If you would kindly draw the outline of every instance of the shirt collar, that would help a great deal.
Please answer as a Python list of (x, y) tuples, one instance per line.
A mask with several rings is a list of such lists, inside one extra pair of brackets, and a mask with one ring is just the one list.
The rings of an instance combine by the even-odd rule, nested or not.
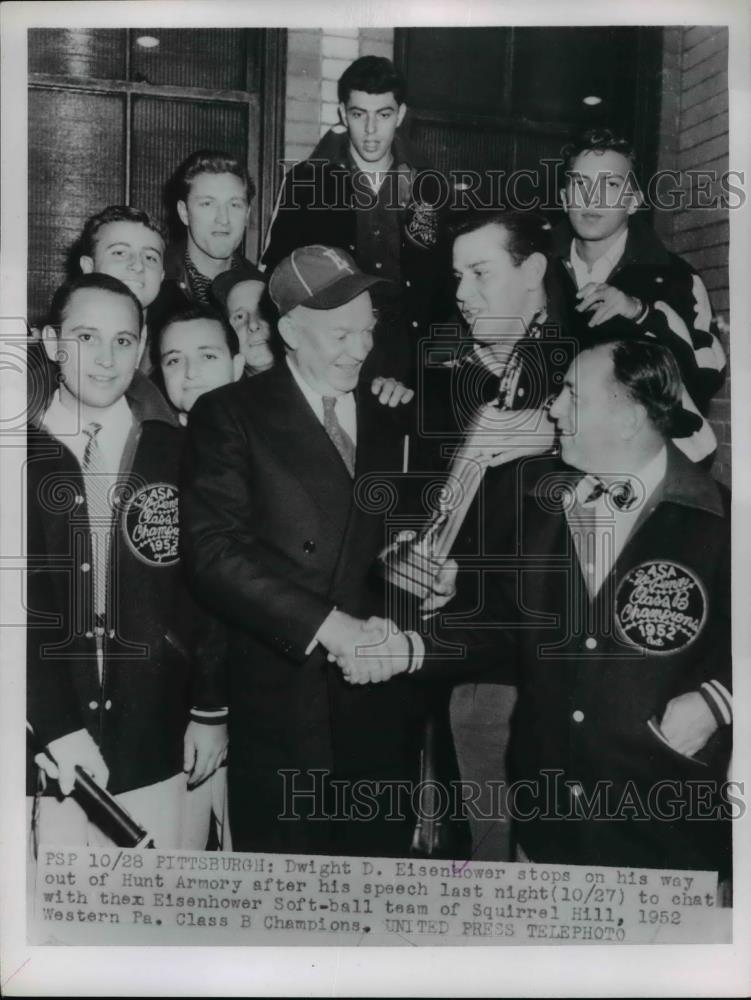
[[(91, 422), (83, 418), (79, 410), (75, 408), (71, 409), (62, 404), (60, 388), (55, 393), (44, 417), (43, 425), (54, 437), (73, 437), (81, 433), (84, 426)], [(98, 411), (96, 415), (96, 422), (100, 424), (105, 432), (129, 427), (132, 420), (131, 410), (123, 395), (111, 406)]]
[[(287, 355), (285, 359), (288, 367), (296, 383), (306, 399), (315, 412), (321, 417), (323, 413), (323, 394), (312, 388), (305, 380), (302, 376), (293, 360)], [(352, 391), (341, 395), (338, 399), (343, 400), (354, 399)], [(336, 395), (332, 392), (325, 395)]]
[(572, 238), (570, 250), (570, 261), (578, 280), (580, 275), (592, 280), (604, 280), (612, 271), (623, 255), (628, 235), (628, 228), (626, 227), (619, 238), (607, 252), (600, 257), (590, 266), (581, 258), (576, 248), (576, 240)]
[(663, 445), (659, 451), (640, 469), (625, 475), (599, 475), (590, 473), (582, 477), (576, 488), (576, 495), (579, 503), (584, 503), (595, 484), (599, 480), (607, 486), (629, 484), (637, 502), (620, 512), (625, 513), (637, 513), (643, 509), (644, 505), (665, 477), (667, 469), (667, 448)]

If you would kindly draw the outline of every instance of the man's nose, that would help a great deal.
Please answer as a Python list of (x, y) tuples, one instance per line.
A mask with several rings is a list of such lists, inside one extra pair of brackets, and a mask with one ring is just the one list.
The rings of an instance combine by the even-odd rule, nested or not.
[(99, 365), (106, 367), (112, 366), (114, 359), (113, 345), (109, 342), (104, 342), (99, 345), (96, 356), (96, 360)]
[(143, 257), (140, 253), (132, 253), (128, 263), (129, 269), (141, 273), (145, 268)]
[(257, 333), (260, 329), (260, 322), (259, 317), (257, 313), (250, 313), (247, 317), (247, 326), (249, 331), (253, 333)]
[(455, 295), (457, 303), (461, 305), (466, 302), (469, 291), (469, 284), (467, 275), (463, 275), (459, 281), (456, 290)]
[(224, 203), (220, 203), (217, 206), (215, 219), (218, 222), (224, 223), (229, 221), (229, 213), (228, 206)]
[(373, 333), (367, 332), (349, 338), (348, 352), (353, 359), (358, 362), (363, 362), (373, 347)]
[(194, 360), (186, 359), (184, 370), (184, 376), (186, 380), (191, 380), (197, 376), (198, 372), (198, 366)]
[(372, 134), (376, 131), (377, 125), (377, 121), (375, 117), (370, 115), (366, 117), (365, 130), (366, 134)]
[(563, 392), (560, 392), (553, 401), (549, 409), (549, 415), (552, 420), (559, 421), (561, 414), (561, 401), (563, 396)]

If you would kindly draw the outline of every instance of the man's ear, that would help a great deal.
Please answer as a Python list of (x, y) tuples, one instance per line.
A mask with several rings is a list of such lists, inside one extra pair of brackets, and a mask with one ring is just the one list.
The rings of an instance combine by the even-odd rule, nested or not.
[(635, 401), (631, 401), (631, 405), (623, 408), (623, 412), (621, 424), (622, 436), (624, 440), (629, 440), (634, 438), (642, 429), (647, 421), (647, 412), (645, 408), (642, 404)]
[(526, 287), (531, 290), (537, 288), (542, 285), (547, 266), (547, 260), (544, 254), (540, 252), (534, 252), (522, 262), (522, 267), (524, 271), (526, 280)]
[(176, 208), (177, 208), (177, 212), (180, 219), (183, 224), (188, 228), (188, 213), (186, 203), (182, 200), (178, 200)]
[(56, 330), (51, 325), (45, 325), (42, 330), (42, 339), (47, 356), (53, 363), (57, 363), (58, 359), (59, 343)]
[(94, 262), (93, 258), (87, 255), (81, 255), (79, 259), (79, 264), (82, 274), (90, 274), (94, 272)]
[(299, 346), (299, 330), (293, 319), (287, 315), (280, 318), (278, 325), (278, 331), (286, 346), (291, 350), (297, 350)]
[(628, 196), (626, 211), (629, 216), (634, 215), (644, 202), (644, 197), (639, 188), (634, 185), (631, 190)]
[(397, 114), (397, 128), (401, 125), (403, 121), (407, 111), (407, 105), (403, 102), (399, 107)]
[(236, 382), (243, 376), (245, 361), (243, 354), (241, 352), (233, 357), (233, 381)]

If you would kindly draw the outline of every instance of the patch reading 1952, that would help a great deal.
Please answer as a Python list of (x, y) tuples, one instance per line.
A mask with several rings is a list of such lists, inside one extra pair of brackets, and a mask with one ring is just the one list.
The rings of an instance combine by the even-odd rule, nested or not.
[(178, 561), (179, 517), (178, 489), (173, 485), (164, 483), (146, 485), (138, 490), (129, 501), (123, 516), (123, 529), (130, 547), (136, 556), (149, 565), (172, 565)]
[(669, 562), (650, 561), (641, 564), (630, 571), (620, 583), (616, 596), (616, 620), (621, 631), (630, 642), (649, 653), (672, 653), (682, 650), (694, 641), (705, 624), (707, 616), (707, 598), (703, 587), (695, 575), (680, 564)]

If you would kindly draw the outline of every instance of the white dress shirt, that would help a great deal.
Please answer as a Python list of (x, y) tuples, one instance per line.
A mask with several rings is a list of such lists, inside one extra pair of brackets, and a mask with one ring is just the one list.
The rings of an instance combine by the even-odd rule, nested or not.
[[(630, 484), (635, 500), (627, 509), (619, 509), (606, 493), (586, 504), (587, 496), (592, 490), (593, 480), (587, 475), (579, 483), (576, 490), (578, 502), (594, 514), (594, 545), (589, 547), (591, 561), (585, 561), (580, 555), (580, 564), (591, 598), (596, 596), (622, 551), (637, 521), (643, 513), (650, 498), (664, 478), (667, 467), (667, 451), (664, 446), (641, 470), (628, 475), (601, 477), (606, 481)], [(570, 529), (574, 530), (573, 514), (570, 518), (567, 511), (567, 518)]]
[[(350, 391), (336, 397), (337, 401), (335, 411), (336, 419), (355, 445), (357, 441), (357, 425), (356, 408), (354, 393)], [(312, 388), (305, 380), (299, 371), (295, 363), (288, 354), (286, 360), (287, 364), (296, 382), (322, 426), (324, 421), (323, 400), (323, 394)], [(333, 391), (324, 395), (336, 396)]]
[(76, 405), (72, 410), (62, 403), (60, 390), (58, 388), (44, 416), (43, 425), (47, 431), (70, 450), (81, 465), (89, 438), (82, 429), (94, 421), (102, 425), (97, 437), (97, 444), (107, 472), (114, 476), (118, 473), (127, 439), (133, 425), (133, 417), (124, 395), (111, 406), (100, 410), (89, 419), (83, 416)]

